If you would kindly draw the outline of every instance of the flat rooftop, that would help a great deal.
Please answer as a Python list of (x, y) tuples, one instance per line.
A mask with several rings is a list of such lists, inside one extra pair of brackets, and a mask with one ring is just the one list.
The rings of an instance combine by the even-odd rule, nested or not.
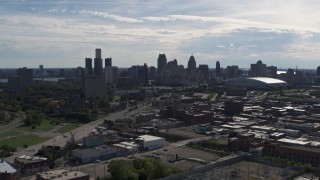
[(73, 179), (78, 178), (88, 179), (89, 180), (89, 175), (79, 171), (70, 171), (63, 169), (58, 169), (56, 170), (48, 171), (36, 174), (38, 175), (36, 176), (43, 178), (41, 179), (60, 180), (69, 180)]
[(138, 137), (138, 139), (146, 141), (148, 141), (161, 140), (165, 138), (155, 136), (147, 135), (142, 135)]
[(16, 159), (17, 161), (25, 163), (31, 163), (45, 161), (48, 159), (44, 157), (33, 156), (23, 155), (22, 155), (17, 158)]
[(281, 138), (283, 139), (276, 140), (279, 142), (291, 144), (300, 145), (307, 145), (311, 143), (308, 141), (302, 141), (285, 138)]

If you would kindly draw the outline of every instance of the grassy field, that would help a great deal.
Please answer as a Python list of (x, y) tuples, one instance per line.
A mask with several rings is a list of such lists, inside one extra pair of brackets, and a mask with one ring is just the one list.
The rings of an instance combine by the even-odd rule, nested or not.
[(12, 130), (7, 130), (9, 131), (1, 132), (0, 134), (0, 138), (4, 138), (18, 135), (21, 134), (19, 132)]
[(62, 133), (60, 134), (66, 133), (75, 129), (79, 127), (79, 124), (67, 124), (69, 125), (65, 125), (65, 126), (60, 128), (59, 130), (58, 128), (58, 132)]
[(42, 120), (40, 125), (35, 127), (35, 129), (31, 129), (33, 128), (30, 126), (23, 126), (19, 127), (19, 130), (28, 131), (48, 131), (52, 129), (55, 125), (50, 123), (51, 122), (47, 119), (44, 119)]
[(28, 145), (32, 145), (40, 143), (48, 139), (46, 138), (45, 138), (33, 135), (26, 135), (24, 136), (19, 136), (7, 139), (0, 141), (0, 146), (5, 145), (7, 145), (11, 147), (18, 148), (24, 146), (25, 144)]

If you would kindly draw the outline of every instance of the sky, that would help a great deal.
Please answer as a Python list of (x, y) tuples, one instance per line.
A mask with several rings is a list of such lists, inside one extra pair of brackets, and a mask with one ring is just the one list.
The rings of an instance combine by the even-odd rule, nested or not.
[(114, 66), (125, 67), (146, 63), (150, 66), (156, 66), (159, 53), (165, 53), (168, 60), (177, 59), (178, 63), (186, 66), (189, 58), (193, 54), (198, 64), (208, 64), (210, 68), (215, 66), (216, 61), (220, 61), (222, 67), (233, 65), (246, 68), (260, 60), (269, 65), (274, 65), (280, 68), (315, 68), (320, 65), (320, 0), (270, 0), (264, 1), (248, 0), (125, 0), (34, 0), (0, 0), (0, 68), (37, 67), (42, 64), (46, 67), (73, 67), (84, 66), (86, 57), (95, 58), (95, 48), (102, 48), (102, 58), (112, 57)]

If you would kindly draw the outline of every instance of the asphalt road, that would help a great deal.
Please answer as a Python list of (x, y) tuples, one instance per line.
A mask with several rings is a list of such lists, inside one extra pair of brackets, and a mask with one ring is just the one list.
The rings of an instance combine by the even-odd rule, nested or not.
[[(72, 131), (73, 135), (74, 133), (75, 141), (78, 141), (87, 136), (91, 131), (95, 129), (96, 126), (102, 123), (106, 119), (114, 121), (114, 120), (125, 116), (125, 115), (128, 116), (136, 114), (144, 110), (149, 107), (149, 104), (141, 106), (140, 105), (137, 109), (130, 111), (126, 110), (118, 112), (113, 113), (110, 115), (92, 122), (85, 124), (74, 130)], [(14, 162), (14, 158), (23, 155), (34, 155), (43, 146), (49, 145), (62, 146), (66, 145), (67, 141), (70, 140), (70, 134), (68, 134), (68, 136), (61, 134), (42, 143), (30, 146), (27, 148), (22, 149), (16, 152), (11, 156), (6, 158), (5, 160), (12, 163)]]

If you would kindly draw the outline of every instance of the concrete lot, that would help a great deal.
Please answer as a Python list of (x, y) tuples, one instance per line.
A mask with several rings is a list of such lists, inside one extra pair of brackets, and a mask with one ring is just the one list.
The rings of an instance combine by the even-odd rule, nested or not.
[(166, 133), (180, 136), (188, 138), (191, 138), (202, 137), (206, 135), (196, 134), (192, 128), (194, 127), (180, 127), (178, 128), (168, 129), (164, 131)]
[(206, 172), (207, 173), (196, 174), (186, 179), (235, 179), (239, 180), (256, 179), (267, 179), (278, 180), (287, 179), (298, 172), (299, 171), (289, 168), (283, 168), (255, 162), (247, 161), (242, 161), (231, 165), (220, 167), (210, 171)]

